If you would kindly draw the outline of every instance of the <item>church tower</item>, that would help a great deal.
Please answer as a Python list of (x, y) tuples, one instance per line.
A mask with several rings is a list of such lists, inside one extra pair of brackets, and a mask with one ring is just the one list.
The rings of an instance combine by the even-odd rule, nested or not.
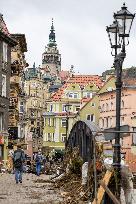
[(57, 46), (55, 38), (55, 31), (53, 23), (53, 19), (52, 18), (52, 23), (50, 32), (49, 37), (49, 42), (45, 48), (45, 52), (42, 55), (42, 67), (41, 69), (43, 74), (48, 74), (46, 75), (50, 74), (53, 77), (58, 75), (61, 70), (61, 55), (59, 53), (59, 49), (58, 51)]

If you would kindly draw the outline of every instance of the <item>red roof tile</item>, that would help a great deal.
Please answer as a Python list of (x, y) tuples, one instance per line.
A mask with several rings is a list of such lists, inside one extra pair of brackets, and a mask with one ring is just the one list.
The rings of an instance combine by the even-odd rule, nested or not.
[[(91, 83), (96, 85), (99, 89), (100, 88), (103, 86), (104, 82), (103, 82), (101, 77), (97, 75), (74, 75), (67, 80), (67, 83), (64, 84), (57, 92), (53, 94), (51, 98), (55, 101), (60, 100), (63, 94), (65, 89), (70, 85), (68, 84), (78, 84), (83, 87)], [(84, 100), (89, 100), (87, 99), (86, 99)]]

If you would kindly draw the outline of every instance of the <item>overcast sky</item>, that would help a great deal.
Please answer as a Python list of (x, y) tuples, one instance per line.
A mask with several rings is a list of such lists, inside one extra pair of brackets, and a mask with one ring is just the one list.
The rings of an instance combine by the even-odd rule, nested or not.
[[(105, 28), (113, 22), (113, 13), (120, 9), (124, 1), (120, 0), (46, 0), (0, 0), (1, 8), (1, 12), (8, 27), (10, 33), (24, 33), (26, 36), (28, 51), (26, 54), (26, 59), (31, 67), (35, 61), (37, 66), (41, 65), (42, 57), (41, 58), (45, 46), (47, 45), (48, 41), (51, 23), (51, 19), (54, 18), (54, 22), (57, 45), (62, 57), (62, 69), (64, 70), (69, 69), (71, 65), (74, 65), (76, 72), (90, 74), (100, 74), (104, 71), (112, 66), (113, 60), (107, 34)], [(136, 19), (135, 19), (132, 27), (129, 46), (127, 48), (127, 55), (125, 60), (124, 67), (136, 66)], [(125, 0), (127, 7), (128, 5), (128, 10), (135, 14), (136, 10), (136, 0)]]

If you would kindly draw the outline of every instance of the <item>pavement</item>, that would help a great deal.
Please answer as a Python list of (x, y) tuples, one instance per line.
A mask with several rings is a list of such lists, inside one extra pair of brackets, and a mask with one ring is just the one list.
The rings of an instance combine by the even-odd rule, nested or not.
[(22, 183), (17, 184), (15, 183), (14, 174), (3, 173), (5, 174), (0, 174), (0, 204), (48, 204), (59, 204), (64, 203), (62, 197), (61, 197), (59, 189), (54, 188), (54, 187), (53, 183), (50, 183), (50, 176), (46, 175), (40, 175), (38, 178), (36, 175), (32, 174), (27, 174), (29, 173), (23, 174), (23, 183), (21, 184)]

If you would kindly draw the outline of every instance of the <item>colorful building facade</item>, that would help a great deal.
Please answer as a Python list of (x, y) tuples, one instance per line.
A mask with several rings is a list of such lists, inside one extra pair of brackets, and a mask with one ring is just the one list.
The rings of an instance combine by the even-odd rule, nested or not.
[(12, 34), (11, 37), (17, 41), (17, 45), (12, 49), (11, 56), (11, 68), (10, 87), (10, 97), (9, 116), (9, 126), (8, 124), (9, 130), (9, 140), (11, 145), (25, 139), (25, 102), (24, 83), (24, 71), (28, 64), (26, 63), (25, 56), (25, 52), (27, 52), (27, 46), (26, 39), (24, 34)]
[[(121, 116), (120, 120), (121, 126), (126, 125), (128, 125), (130, 131), (135, 131), (136, 129), (136, 119), (135, 121), (136, 115), (136, 107), (135, 103), (136, 97), (136, 86), (132, 84), (130, 85), (126, 85), (124, 84), (121, 95)], [(100, 94), (100, 112), (99, 125), (102, 129), (115, 128), (116, 126), (116, 93), (114, 89)], [(136, 141), (136, 136), (135, 132), (130, 134), (126, 134), (121, 140), (121, 150), (124, 155), (125, 153), (125, 161), (129, 166), (131, 170), (131, 171), (136, 172), (136, 155), (135, 151)]]
[(43, 112), (44, 112), (46, 107), (47, 87), (47, 83), (45, 83), (42, 73), (41, 74), (40, 69), (35, 67), (35, 65), (34, 64), (33, 68), (28, 68), (25, 73), (25, 83), (24, 87), (26, 96), (26, 107), (27, 123), (25, 131), (26, 139), (26, 141), (31, 145), (28, 145), (28, 154), (31, 155), (33, 150), (34, 152), (38, 151), (38, 148), (42, 148), (42, 144), (43, 138), (42, 140), (43, 130), (43, 116), (42, 118)]
[(8, 130), (8, 115), (9, 105), (10, 83), (11, 65), (11, 49), (17, 44), (15, 40), (12, 39), (7, 27), (4, 21), (3, 16), (4, 15), (0, 14), (0, 161), (3, 160), (7, 160), (8, 148), (8, 135), (9, 137)]
[(65, 141), (72, 127), (76, 120), (76, 116), (82, 106), (84, 101), (89, 101), (92, 96), (96, 94), (103, 83), (101, 78), (99, 76), (87, 75), (73, 75), (73, 76), (69, 78), (65, 84), (55, 93), (52, 95), (51, 99), (46, 101), (47, 105), (47, 111), (43, 113), (44, 120), (43, 141), (43, 146), (48, 147), (52, 149), (64, 149), (65, 147)]

